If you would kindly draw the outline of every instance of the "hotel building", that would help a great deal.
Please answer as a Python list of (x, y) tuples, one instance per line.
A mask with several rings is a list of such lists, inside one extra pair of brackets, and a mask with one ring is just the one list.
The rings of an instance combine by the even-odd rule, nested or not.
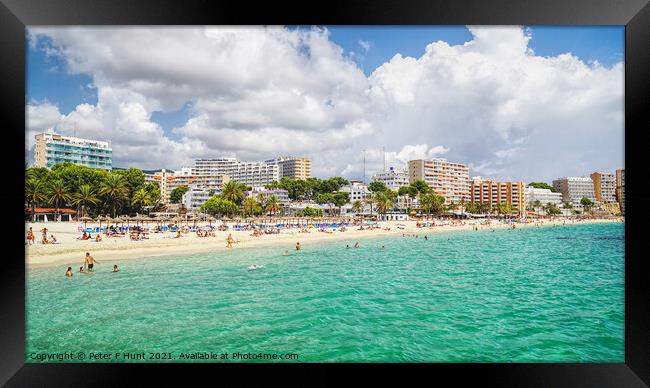
[(371, 193), (367, 185), (360, 181), (352, 180), (349, 185), (344, 186), (340, 188), (339, 192), (345, 192), (349, 194), (349, 203), (352, 203), (356, 201), (362, 201), (371, 195)]
[(444, 197), (445, 203), (456, 202), (460, 202), (461, 199), (470, 200), (470, 183), (468, 166), (464, 164), (449, 162), (444, 159), (438, 159), (424, 160), (421, 159), (417, 160), (412, 160), (408, 162), (409, 182), (411, 183), (417, 180), (423, 180), (433, 189), (435, 193)]
[[(227, 175), (204, 175), (194, 174), (192, 169), (184, 168), (175, 172), (164, 169), (151, 175), (145, 175), (145, 182), (155, 182), (159, 184), (161, 195), (161, 203), (166, 204), (170, 203), (170, 196), (172, 191), (176, 188), (182, 186), (187, 186), (190, 190), (195, 189), (202, 189), (197, 191), (197, 198), (211, 191), (216, 192), (220, 192), (224, 184), (231, 180)], [(206, 190), (205, 193), (198, 193), (202, 190)], [(192, 199), (192, 201), (197, 201), (197, 199)]]
[(617, 169), (616, 172), (616, 198), (620, 206), (621, 214), (625, 215), (625, 169)]
[(279, 179), (286, 177), (297, 180), (305, 180), (312, 177), (311, 172), (311, 163), (310, 159), (306, 158), (287, 156), (277, 158), (265, 161), (265, 163), (273, 165), (274, 164), (278, 166), (278, 175)]
[(616, 188), (616, 179), (614, 174), (610, 173), (599, 172), (595, 172), (590, 175), (593, 182), (594, 188), (594, 195), (597, 201), (604, 203), (611, 203), (616, 202), (616, 196), (615, 198)]
[(219, 195), (221, 191), (217, 191), (213, 189), (202, 188), (194, 187), (190, 187), (186, 193), (183, 196), (181, 201), (185, 206), (188, 211), (195, 212), (210, 198), (215, 195)]
[(48, 133), (42, 133), (35, 136), (35, 167), (43, 167), (50, 168), (56, 164), (67, 162), (96, 169), (101, 169), (112, 170), (112, 149), (108, 142), (80, 138)]
[(192, 171), (192, 175), (227, 175), (232, 180), (250, 186), (263, 186), (279, 180), (279, 168), (277, 164), (268, 164), (264, 162), (257, 162), (241, 161), (234, 158), (213, 158), (209, 159), (196, 159)]
[(283, 189), (266, 189), (263, 187), (254, 187), (253, 189), (244, 193), (246, 198), (253, 197), (257, 199), (261, 196), (266, 199), (270, 198), (272, 196), (276, 196), (279, 202), (285, 204), (291, 201), (288, 195), (288, 191)]
[(397, 190), (401, 187), (409, 185), (409, 175), (408, 171), (404, 170), (395, 170), (392, 166), (386, 171), (378, 172), (373, 176), (372, 181), (379, 181), (383, 182), (386, 186), (392, 190)]
[(558, 192), (553, 192), (549, 189), (537, 188), (531, 186), (525, 187), (525, 201), (527, 207), (533, 207), (533, 203), (536, 201), (540, 202), (543, 207), (549, 203), (556, 204), (560, 208), (562, 204), (562, 194)]
[(510, 205), (513, 211), (521, 213), (525, 212), (525, 191), (523, 182), (499, 182), (487, 179), (485, 180), (477, 177), (472, 180), (470, 188), (470, 200), (472, 204), (479, 203), (487, 204), (491, 207), (501, 203)]
[(564, 177), (553, 181), (553, 186), (556, 190), (556, 191), (561, 193), (563, 202), (570, 202), (576, 207), (581, 208), (582, 206), (580, 202), (583, 197), (589, 198), (591, 201), (596, 202), (593, 182), (591, 178), (587, 177)]

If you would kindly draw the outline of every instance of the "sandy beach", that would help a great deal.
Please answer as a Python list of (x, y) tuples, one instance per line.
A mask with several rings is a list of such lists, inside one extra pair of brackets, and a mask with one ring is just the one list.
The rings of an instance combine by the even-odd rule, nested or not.
[[(349, 226), (345, 232), (337, 231), (330, 233), (322, 232), (315, 228), (308, 229), (311, 233), (299, 233), (299, 229), (282, 230), (281, 234), (264, 235), (257, 237), (251, 235), (252, 231), (215, 231), (215, 237), (199, 237), (193, 232), (183, 233), (181, 238), (174, 238), (175, 234), (170, 232), (148, 234), (148, 240), (131, 241), (128, 236), (116, 237), (107, 237), (102, 234), (103, 242), (77, 240), (81, 235), (79, 228), (82, 224), (75, 222), (26, 223), (26, 230), (32, 226), (37, 243), (26, 246), (26, 265), (30, 267), (78, 265), (83, 262), (85, 252), (89, 252), (100, 262), (160, 256), (226, 251), (226, 238), (231, 233), (236, 242), (232, 249), (250, 248), (267, 246), (280, 251), (295, 249), (295, 245), (298, 241), (304, 247), (323, 241), (352, 240), (375, 237), (406, 234), (417, 234), (421, 236), (434, 233), (454, 231), (472, 231), (476, 226), (480, 230), (485, 230), (511, 227), (511, 225), (493, 220), (490, 225), (482, 225), (477, 220), (465, 220), (463, 224), (449, 225), (439, 225), (431, 227), (416, 227), (417, 221), (393, 221), (379, 222), (380, 229), (358, 230), (358, 226)], [(525, 228), (566, 224), (610, 222), (621, 222), (621, 219), (593, 219), (580, 221), (558, 219), (554, 220), (540, 220), (533, 223), (516, 223), (516, 228)], [(40, 244), (41, 231), (45, 226), (48, 230), (48, 236), (55, 235), (58, 244)], [(99, 225), (88, 223), (87, 227), (94, 227)], [(397, 225), (402, 225), (404, 229), (399, 229)]]

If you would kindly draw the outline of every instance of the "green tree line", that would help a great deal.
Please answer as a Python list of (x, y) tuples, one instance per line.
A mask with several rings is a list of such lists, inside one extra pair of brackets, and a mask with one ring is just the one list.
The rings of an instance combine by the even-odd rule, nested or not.
[(39, 207), (54, 207), (58, 217), (61, 208), (73, 208), (77, 210), (79, 215), (94, 217), (101, 214), (110, 214), (114, 217), (120, 214), (131, 214), (144, 211), (146, 207), (158, 205), (161, 197), (159, 186), (155, 183), (145, 183), (145, 175), (142, 170), (135, 168), (109, 171), (93, 169), (68, 163), (54, 165), (51, 169), (34, 167), (26, 169), (25, 194), (25, 204), (31, 209), (33, 221), (35, 219), (34, 208)]

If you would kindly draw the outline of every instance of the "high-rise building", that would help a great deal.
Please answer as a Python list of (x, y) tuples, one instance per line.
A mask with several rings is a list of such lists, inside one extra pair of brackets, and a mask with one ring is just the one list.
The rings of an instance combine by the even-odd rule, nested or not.
[(108, 142), (80, 138), (60, 135), (51, 133), (42, 133), (35, 136), (35, 167), (43, 167), (50, 168), (56, 164), (68, 162), (77, 165), (86, 166), (90, 168), (112, 170), (112, 150)]
[(169, 202), (169, 195), (171, 191), (168, 188), (168, 183), (172, 178), (174, 171), (163, 169), (159, 171), (152, 174), (145, 174), (145, 183), (157, 183), (159, 187), (161, 196), (160, 199), (161, 203), (166, 204)]
[(588, 177), (564, 177), (553, 181), (553, 185), (557, 192), (561, 192), (563, 202), (569, 202), (577, 207), (581, 207), (581, 200), (584, 196), (594, 202), (596, 202), (594, 191), (594, 187), (592, 179)]
[(265, 161), (268, 164), (276, 164), (278, 167), (278, 176), (280, 179), (284, 177), (300, 180), (305, 180), (312, 177), (311, 172), (311, 161), (307, 158), (287, 156), (277, 158)]
[(597, 201), (604, 203), (611, 203), (616, 202), (615, 191), (616, 193), (616, 182), (615, 175), (611, 173), (601, 172), (595, 172), (590, 175), (593, 182), (594, 188), (594, 195)]
[(616, 198), (620, 206), (621, 214), (625, 215), (625, 169), (616, 169)]
[(472, 204), (481, 203), (493, 206), (500, 203), (510, 205), (513, 211), (521, 213), (525, 212), (525, 191), (523, 182), (499, 182), (494, 180), (484, 179), (477, 177), (472, 180), (470, 188), (470, 200)]
[(279, 168), (277, 164), (268, 164), (264, 162), (259, 162), (241, 161), (234, 158), (212, 158), (210, 159), (196, 159), (192, 172), (193, 175), (227, 175), (232, 180), (250, 186), (263, 186), (275, 181), (279, 180)]
[(397, 190), (401, 187), (409, 185), (409, 176), (408, 171), (404, 170), (395, 170), (393, 166), (388, 169), (390, 170), (378, 172), (373, 176), (372, 181), (379, 181), (383, 182), (386, 186), (392, 190)]
[(470, 183), (468, 166), (465, 164), (449, 162), (444, 159), (438, 159), (424, 160), (410, 160), (408, 164), (409, 174), (409, 182), (411, 183), (417, 180), (423, 180), (433, 189), (435, 193), (445, 198), (445, 203), (458, 202), (462, 199), (470, 201)]

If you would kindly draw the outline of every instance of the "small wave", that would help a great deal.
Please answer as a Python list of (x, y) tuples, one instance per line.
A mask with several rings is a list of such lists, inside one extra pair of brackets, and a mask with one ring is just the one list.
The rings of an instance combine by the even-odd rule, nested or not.
[(624, 237), (622, 236), (605, 236), (603, 237), (596, 237), (593, 239), (598, 240), (624, 240)]

